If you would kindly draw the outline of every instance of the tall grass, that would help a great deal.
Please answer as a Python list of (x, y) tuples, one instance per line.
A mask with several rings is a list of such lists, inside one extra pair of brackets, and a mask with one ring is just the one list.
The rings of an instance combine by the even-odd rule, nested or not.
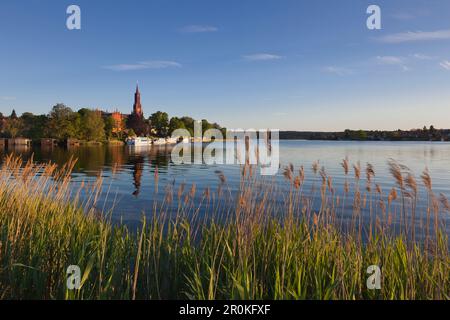
[[(166, 187), (164, 202), (154, 204), (151, 219), (143, 217), (141, 226), (135, 231), (110, 223), (108, 214), (97, 210), (97, 202), (102, 184), (101, 177), (95, 183), (83, 184), (77, 192), (71, 189), (71, 172), (74, 160), (59, 168), (54, 164), (22, 163), (20, 158), (8, 156), (0, 168), (0, 298), (5, 299), (449, 299), (450, 285), (448, 239), (441, 215), (449, 213), (448, 200), (442, 195), (434, 195), (430, 176), (426, 170), (422, 176), (428, 205), (422, 221), (417, 222), (417, 183), (408, 169), (394, 162), (389, 164), (397, 185), (386, 194), (374, 181), (375, 173), (373, 166), (366, 167), (366, 189), (361, 186), (362, 169), (358, 164), (354, 166), (354, 179), (351, 183), (349, 160), (342, 163), (346, 178), (343, 197), (336, 192), (332, 178), (316, 163), (312, 169), (313, 187), (306, 187), (306, 169), (289, 166), (283, 171), (289, 187), (281, 189), (277, 182), (258, 179), (252, 166), (243, 165), (239, 193), (230, 192), (223, 173), (217, 172), (220, 184), (217, 191), (208, 190), (198, 191), (195, 186)], [(371, 265), (378, 265), (382, 271), (381, 290), (368, 290), (366, 269)], [(68, 265), (78, 265), (82, 272), (80, 290), (68, 290), (66, 284)], [(176, 215), (171, 214), (169, 208), (174, 201), (178, 203)], [(351, 207), (351, 216), (345, 219), (343, 213)], [(425, 235), (422, 240), (417, 240), (417, 232)], [(159, 183), (157, 173), (153, 183)], [(91, 197), (79, 197), (82, 192)]]

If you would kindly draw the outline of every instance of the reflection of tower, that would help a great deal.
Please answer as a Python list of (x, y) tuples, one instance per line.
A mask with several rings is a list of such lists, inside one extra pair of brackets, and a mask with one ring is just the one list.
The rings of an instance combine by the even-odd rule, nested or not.
[(138, 117), (143, 118), (143, 112), (141, 102), (139, 89), (137, 84), (135, 95), (133, 109), (133, 114), (137, 115)]
[(137, 197), (138, 196), (140, 192), (141, 182), (143, 171), (143, 166), (144, 166), (143, 162), (143, 158), (139, 157), (140, 158), (137, 158), (135, 164), (134, 162), (133, 171), (133, 178), (134, 182), (135, 190), (133, 193), (133, 195)]

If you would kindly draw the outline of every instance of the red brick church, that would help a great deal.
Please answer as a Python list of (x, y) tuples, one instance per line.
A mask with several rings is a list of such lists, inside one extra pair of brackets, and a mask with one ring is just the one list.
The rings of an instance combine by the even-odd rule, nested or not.
[(115, 124), (113, 129), (113, 133), (118, 133), (123, 131), (127, 128), (125, 124), (130, 117), (136, 118), (144, 120), (143, 107), (142, 109), (140, 93), (138, 85), (136, 85), (136, 91), (134, 95), (134, 101), (133, 110), (131, 114), (123, 114), (116, 109), (116, 110), (110, 113), (108, 112), (103, 112), (103, 117), (107, 117), (111, 116), (113, 119)]

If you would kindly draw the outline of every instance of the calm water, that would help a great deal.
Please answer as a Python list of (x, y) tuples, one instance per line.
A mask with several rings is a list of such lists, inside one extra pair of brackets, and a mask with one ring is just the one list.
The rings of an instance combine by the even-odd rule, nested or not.
[[(166, 147), (151, 147), (139, 148), (103, 146), (101, 147), (80, 147), (70, 150), (59, 148), (48, 149), (40, 148), (5, 150), (0, 150), (1, 156), (13, 152), (20, 154), (27, 160), (33, 153), (35, 161), (40, 162), (52, 161), (61, 164), (65, 162), (72, 156), (78, 159), (74, 172), (74, 184), (78, 184), (82, 181), (93, 180), (101, 173), (104, 178), (105, 191), (100, 200), (107, 207), (115, 203), (114, 218), (132, 224), (140, 220), (143, 211), (151, 214), (155, 191), (154, 175), (157, 167), (160, 189), (169, 184), (179, 185), (185, 183), (188, 187), (194, 182), (200, 192), (209, 186), (213, 190), (218, 188), (219, 182), (217, 171), (224, 172), (228, 186), (232, 191), (239, 187), (240, 167), (235, 165), (176, 165), (170, 162), (170, 149)], [(324, 141), (280, 141), (280, 158), (281, 168), (293, 164), (296, 170), (302, 165), (306, 168), (306, 185), (311, 184), (315, 178), (311, 169), (313, 163), (318, 160), (321, 166), (325, 167), (327, 174), (333, 177), (333, 183), (338, 193), (343, 191), (344, 173), (340, 163), (347, 157), (351, 163), (360, 162), (363, 169), (368, 162), (373, 165), (376, 173), (375, 182), (381, 185), (386, 194), (394, 184), (386, 162), (391, 158), (409, 167), (420, 181), (420, 175), (425, 168), (429, 168), (433, 181), (435, 194), (443, 193), (450, 198), (450, 143), (412, 142), (346, 142)], [(285, 185), (282, 168), (275, 179), (282, 185)], [(106, 197), (106, 189), (110, 189)], [(364, 186), (364, 179), (360, 185)]]

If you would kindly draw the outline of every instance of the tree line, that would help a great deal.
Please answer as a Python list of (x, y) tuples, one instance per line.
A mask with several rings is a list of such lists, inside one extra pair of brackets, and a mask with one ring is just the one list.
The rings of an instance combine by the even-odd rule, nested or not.
[[(35, 115), (29, 112), (25, 112), (19, 118), (14, 109), (9, 116), (5, 116), (0, 112), (0, 137), (5, 138), (12, 138), (23, 137), (34, 140), (38, 140), (44, 138), (51, 138), (63, 141), (70, 138), (88, 141), (103, 142), (110, 140), (122, 140), (129, 136), (139, 135), (141, 136), (164, 137), (169, 136), (175, 129), (187, 129), (193, 136), (194, 126), (194, 119), (188, 116), (180, 117), (170, 117), (166, 112), (158, 111), (154, 113), (148, 118), (142, 118), (132, 114), (125, 119), (120, 123), (110, 115), (97, 110), (82, 108), (76, 111), (63, 104), (56, 104), (48, 114), (40, 115)], [(211, 123), (206, 120), (202, 120), (203, 132), (212, 128), (224, 130), (218, 123)]]
[(280, 139), (293, 139), (316, 140), (339, 140), (362, 141), (450, 141), (450, 129), (437, 129), (432, 125), (428, 128), (425, 126), (421, 129), (387, 131), (379, 130), (352, 130), (348, 129), (341, 132), (324, 132), (280, 131)]

